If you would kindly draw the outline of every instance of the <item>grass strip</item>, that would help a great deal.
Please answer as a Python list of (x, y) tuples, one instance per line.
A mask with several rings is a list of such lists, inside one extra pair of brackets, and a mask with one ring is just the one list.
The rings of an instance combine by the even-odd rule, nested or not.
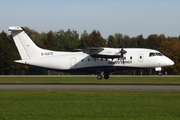
[(48, 76), (42, 77), (38, 77), (34, 76), (36, 77), (0, 77), (0, 83), (92, 83), (96, 84), (100, 83), (115, 84), (180, 84), (180, 77), (147, 77), (149, 76), (143, 77), (111, 77), (110, 79), (106, 80), (97, 80), (95, 76), (91, 77), (87, 76), (89, 77), (54, 77)]
[(111, 91), (0, 91), (0, 97), (1, 95), (0, 104), (0, 119), (5, 120), (37, 120), (41, 119), (52, 120), (85, 120), (120, 120), (118, 119), (127, 120), (131, 119), (136, 120), (161, 120), (159, 119), (168, 120), (180, 120), (180, 92), (133, 92)]

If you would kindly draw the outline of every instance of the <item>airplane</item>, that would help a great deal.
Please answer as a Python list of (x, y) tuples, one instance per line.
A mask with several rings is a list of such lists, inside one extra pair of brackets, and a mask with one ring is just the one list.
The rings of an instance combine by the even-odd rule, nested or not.
[(53, 70), (64, 72), (76, 72), (91, 73), (97, 75), (97, 79), (101, 80), (104, 76), (104, 79), (109, 79), (109, 74), (115, 72), (126, 69), (138, 69), (155, 68), (155, 71), (159, 71), (159, 75), (162, 75), (161, 71), (163, 66), (164, 67), (174, 65), (174, 62), (170, 59), (158, 51), (157, 50), (141, 48), (112, 48), (100, 47), (81, 49), (80, 51), (76, 52), (71, 52), (55, 51), (44, 49), (41, 48), (36, 45), (29, 36), (23, 27), (17, 26), (10, 26), (8, 30), (12, 32), (13, 39), (20, 55), (21, 59), (22, 60), (15, 60), (14, 62), (48, 69)]

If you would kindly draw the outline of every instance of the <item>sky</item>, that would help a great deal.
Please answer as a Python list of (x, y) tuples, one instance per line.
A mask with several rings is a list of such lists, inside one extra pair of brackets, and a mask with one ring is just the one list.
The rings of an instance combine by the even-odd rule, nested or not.
[(8, 26), (25, 26), (35, 30), (41, 33), (42, 32), (65, 30), (71, 29), (72, 30), (76, 30), (80, 35), (86, 30), (89, 34), (94, 30), (98, 30), (105, 39), (110, 35), (114, 35), (116, 33), (120, 33), (131, 37), (135, 37), (142, 34), (145, 38), (152, 34), (163, 34), (166, 36), (171, 36), (176, 37), (180, 36), (180, 0), (0, 0), (1, 4), (0, 5), (0, 31), (4, 31), (8, 33)]

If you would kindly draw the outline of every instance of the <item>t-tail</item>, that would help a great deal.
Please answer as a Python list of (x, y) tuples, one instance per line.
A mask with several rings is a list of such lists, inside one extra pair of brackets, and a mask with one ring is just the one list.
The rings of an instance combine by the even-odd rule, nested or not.
[(22, 60), (30, 59), (32, 58), (41, 57), (43, 53), (49, 52), (49, 50), (46, 50), (38, 47), (27, 34), (24, 29), (23, 27), (17, 26), (11, 26), (10, 28), (9, 26), (9, 31), (13, 32), (12, 33), (13, 38), (16, 46), (20, 55)]

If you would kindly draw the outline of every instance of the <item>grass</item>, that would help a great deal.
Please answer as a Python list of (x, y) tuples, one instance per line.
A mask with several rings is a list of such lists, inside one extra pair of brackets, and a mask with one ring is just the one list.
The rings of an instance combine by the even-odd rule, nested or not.
[(33, 76), (15, 77), (7, 76), (9, 77), (0, 77), (0, 83), (90, 83), (97, 84), (101, 83), (108, 84), (180, 84), (180, 77), (178, 76), (142, 76), (123, 76), (117, 77), (111, 76), (109, 80), (98, 80), (97, 81), (96, 76), (85, 76), (81, 77), (77, 76), (66, 77), (52, 76)]
[(39, 119), (48, 120), (93, 120), (120, 120), (118, 119), (127, 120), (176, 120), (180, 119), (180, 92), (132, 92), (110, 91), (0, 91), (1, 98), (0, 99), (0, 119), (3, 120), (41, 120)]
[[(180, 120), (180, 92), (161, 92), (135, 91), (137, 92), (129, 91), (27, 91), (0, 91), (0, 120), (38, 120), (42, 119), (49, 120), (102, 120), (146, 120)], [(0, 78), (0, 83), (90, 83), (97, 84), (102, 83), (107, 84), (111, 83), (116, 84), (180, 84), (180, 80), (178, 76), (160, 76), (162, 77), (154, 76), (122, 76), (118, 77), (113, 76), (108, 80), (97, 80), (95, 76), (86, 76), (82, 77), (76, 76), (70, 77), (48, 76), (26, 76), (22, 77), (16, 76), (5, 76)]]

